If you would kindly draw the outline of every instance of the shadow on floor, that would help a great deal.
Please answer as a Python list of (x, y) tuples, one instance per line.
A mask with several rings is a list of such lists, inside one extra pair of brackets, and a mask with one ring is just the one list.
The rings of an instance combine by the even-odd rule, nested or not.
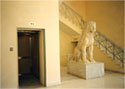
[(19, 77), (19, 88), (36, 88), (43, 87), (41, 83), (40, 82), (39, 78), (36, 78), (34, 75), (30, 74), (26, 74)]

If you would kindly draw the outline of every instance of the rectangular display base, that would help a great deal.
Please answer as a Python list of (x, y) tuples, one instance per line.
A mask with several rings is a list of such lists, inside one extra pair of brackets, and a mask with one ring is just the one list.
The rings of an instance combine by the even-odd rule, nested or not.
[(89, 79), (100, 77), (103, 77), (104, 75), (104, 63), (98, 63), (100, 62), (94, 63), (85, 64), (81, 62), (69, 61), (68, 62), (68, 66), (67, 64), (68, 68), (68, 73), (73, 74), (71, 75), (75, 75), (82, 78)]

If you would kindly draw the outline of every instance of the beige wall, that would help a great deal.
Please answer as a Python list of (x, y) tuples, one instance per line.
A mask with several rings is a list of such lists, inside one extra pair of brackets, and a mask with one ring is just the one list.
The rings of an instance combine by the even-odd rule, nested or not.
[[(62, 67), (63, 67), (67, 66), (67, 62), (68, 54), (72, 54), (74, 49), (74, 44), (72, 43), (72, 39), (71, 35), (70, 35), (63, 30), (65, 28), (60, 28), (60, 63)], [(68, 30), (67, 28), (66, 30)]]
[(97, 1), (95, 2), (87, 2), (86, 5), (86, 20), (89, 21), (91, 20), (96, 21), (97, 25), (97, 30), (98, 30), (105, 35), (114, 42), (118, 45), (123, 48), (124, 46), (124, 42), (123, 44), (124, 38), (123, 40), (124, 36), (124, 3), (121, 1), (117, 1), (113, 2), (115, 1), (110, 2), (112, 1), (108, 1), (102, 2)]
[[(0, 25), (0, 89), (1, 87), (1, 23)], [(1, 12), (1, 0), (0, 2), (0, 14)], [(1, 22), (1, 13), (0, 15), (0, 24)]]
[[(10, 88), (14, 88), (18, 87), (18, 74), (17, 51), (17, 27), (37, 28), (45, 28), (45, 32), (46, 48), (46, 63), (47, 71), (46, 69), (47, 75), (46, 73), (47, 79), (47, 86), (52, 85), (60, 84), (60, 64), (59, 66), (60, 60), (59, 55), (60, 57), (59, 48), (59, 30), (58, 3), (57, 1), (53, 1), (31, 2), (14, 2), (10, 1), (12, 2), (2, 2), (2, 87)], [(10, 46), (14, 48), (14, 51), (12, 52), (9, 51)], [(34, 23), (34, 25), (30, 25), (30, 21)]]

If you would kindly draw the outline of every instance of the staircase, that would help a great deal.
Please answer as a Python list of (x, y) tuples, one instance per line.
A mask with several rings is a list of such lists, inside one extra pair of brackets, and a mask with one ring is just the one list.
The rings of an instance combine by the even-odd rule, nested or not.
[[(117, 45), (112, 41), (104, 35), (97, 30), (94, 36), (95, 42), (96, 48), (97, 46), (100, 50), (104, 51), (102, 52), (104, 53), (111, 58), (112, 58), (113, 61), (120, 65), (120, 68), (124, 68), (125, 66), (125, 58), (124, 49), (123, 49)], [(68, 24), (71, 28), (72, 29), (76, 32), (76, 34), (80, 35), (85, 22), (81, 16), (66, 4), (63, 2), (62, 1), (59, 5), (60, 9), (59, 7), (60, 17), (60, 21), (66, 24), (67, 26)]]

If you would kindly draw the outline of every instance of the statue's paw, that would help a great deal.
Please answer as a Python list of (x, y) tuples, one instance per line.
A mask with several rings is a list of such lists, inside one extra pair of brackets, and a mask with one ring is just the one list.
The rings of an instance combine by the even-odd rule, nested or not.
[(91, 59), (91, 63), (95, 63), (97, 62), (93, 59), (92, 61)]
[(90, 61), (86, 60), (84, 60), (83, 63), (86, 64), (90, 63)]

